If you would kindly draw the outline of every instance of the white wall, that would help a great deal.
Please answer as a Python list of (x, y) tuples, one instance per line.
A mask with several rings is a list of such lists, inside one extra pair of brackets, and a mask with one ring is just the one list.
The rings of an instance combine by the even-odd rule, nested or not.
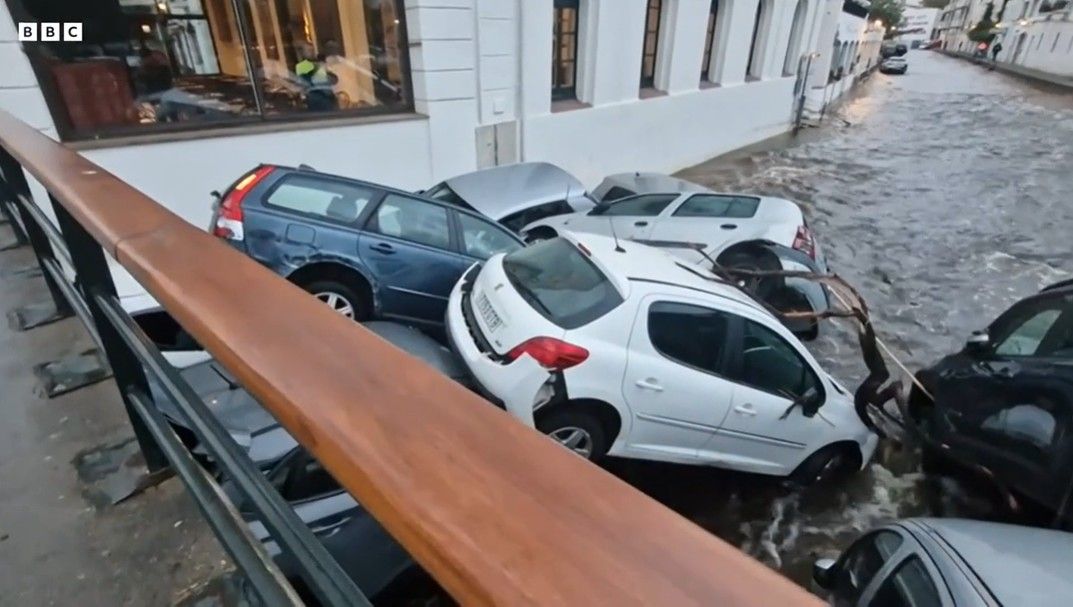
[[(998, 57), (998, 61), (1038, 70), (1059, 76), (1073, 76), (1073, 13), (1073, 9), (1062, 13), (1052, 13), (1012, 23), (1001, 40), (1003, 49)], [(1018, 39), (1023, 34), (1025, 38), (1024, 49), (1017, 55)]]

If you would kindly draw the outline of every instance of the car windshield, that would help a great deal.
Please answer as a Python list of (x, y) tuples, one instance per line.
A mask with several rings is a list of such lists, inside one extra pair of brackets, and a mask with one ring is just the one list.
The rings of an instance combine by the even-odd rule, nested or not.
[(603, 272), (571, 242), (562, 238), (554, 238), (508, 254), (503, 261), (503, 268), (511, 284), (530, 305), (548, 320), (565, 329), (576, 329), (601, 317), (622, 303), (623, 297)]

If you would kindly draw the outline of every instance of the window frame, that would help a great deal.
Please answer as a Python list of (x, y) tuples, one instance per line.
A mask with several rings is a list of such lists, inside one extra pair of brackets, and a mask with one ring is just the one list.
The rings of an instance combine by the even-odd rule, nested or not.
[(940, 606), (950, 605), (950, 589), (928, 554), (922, 550), (909, 550), (899, 556), (897, 552), (890, 558), (881, 570), (882, 576), (878, 574), (870, 581), (866, 592), (861, 597), (868, 600), (862, 604), (871, 605), (881, 590), (889, 583), (893, 583), (894, 576), (914, 560), (920, 563), (933, 587)]
[[(740, 340), (741, 324), (738, 316), (732, 313), (714, 307), (703, 305), (693, 301), (686, 301), (663, 297), (655, 297), (646, 302), (644, 311), (646, 336), (653, 350), (661, 357), (671, 363), (733, 383), (738, 383), (728, 376), (733, 357), (733, 352)], [(651, 326), (653, 308), (662, 304), (695, 308), (723, 316), (726, 320), (726, 335), (725, 346), (719, 354), (715, 370), (697, 366), (668, 353), (658, 346), (653, 337)]]
[(794, 403), (799, 401), (788, 398), (786, 394), (779, 393), (760, 386), (747, 383), (741, 378), (741, 374), (744, 362), (744, 349), (747, 324), (752, 323), (769, 332), (781, 341), (783, 345), (796, 355), (805, 368), (807, 373), (812, 375), (818, 391), (816, 402), (825, 403), (827, 399), (827, 388), (823, 380), (823, 376), (809, 361), (808, 357), (789, 340), (774, 329), (754, 319), (740, 315), (741, 329), (737, 334), (741, 337), (733, 346), (731, 364), (728, 368), (728, 378), (736, 384), (784, 399)]
[[(422, 247), (432, 251), (451, 253), (470, 257), (462, 252), (461, 243), (461, 236), (457, 229), (457, 220), (452, 216), (456, 213), (460, 212), (458, 208), (443, 202), (425, 198), (402, 192), (386, 190), (374, 205), (369, 205), (370, 210), (361, 223), (361, 230), (380, 237), (394, 240), (409, 245)], [(445, 248), (413, 240), (399, 236), (384, 233), (379, 229), (378, 212), (386, 201), (388, 197), (392, 195), (435, 207), (443, 209), (447, 214), (446, 223), (448, 231), (448, 244)]]
[[(581, 24), (580, 0), (554, 0), (553, 6), (552, 63), (553, 74), (551, 88), (551, 101), (577, 100), (578, 61), (579, 43)], [(561, 44), (561, 37), (564, 33), (561, 28), (560, 10), (573, 9), (575, 14), (573, 37), (573, 71), (572, 86), (557, 86), (555, 75), (562, 63)]]
[[(235, 11), (237, 36), (256, 109), (255, 115), (148, 124), (116, 125), (79, 131), (73, 126), (62, 95), (49, 70), (49, 62), (39, 53), (19, 43), (29, 62), (60, 141), (66, 143), (117, 141), (116, 145), (132, 142), (154, 142), (184, 139), (190, 134), (225, 131), (241, 135), (244, 131), (291, 127), (320, 122), (334, 122), (344, 119), (368, 119), (373, 117), (412, 114), (416, 112), (409, 47), (410, 43), (406, 13), (405, 0), (383, 0), (394, 3), (398, 21), (399, 65), (405, 91), (399, 105), (325, 111), (309, 111), (266, 114), (261, 110), (265, 96), (263, 83), (254, 74), (253, 47), (247, 40), (257, 38), (246, 30), (253, 18), (246, 0), (225, 0)], [(38, 21), (24, 5), (31, 0), (5, 0), (14, 23)], [(217, 28), (209, 19), (212, 12), (203, 5), (199, 18), (207, 21), (211, 32)], [(167, 13), (163, 16), (168, 19), (184, 19), (192, 16)], [(213, 39), (214, 50), (217, 42)]]
[[(654, 192), (637, 194), (612, 201), (602, 207), (599, 205), (590, 210), (586, 216), (603, 217), (647, 217), (651, 218), (663, 216), (666, 211), (673, 206), (676, 200), (681, 197), (681, 193), (658, 193)], [(653, 215), (619, 214), (610, 214), (607, 212), (619, 204), (643, 197), (655, 197), (657, 196), (666, 196), (671, 198), (659, 212)]]
[[(470, 254), (467, 250), (465, 238), (465, 231), (461, 218), (466, 217), (487, 224), (490, 228), (499, 231), (505, 235), (520, 248), (525, 247), (524, 243), (519, 240), (516, 234), (498, 222), (477, 213), (473, 213), (457, 210), (459, 209), (447, 209), (452, 215), (448, 222), (455, 224), (451, 227), (457, 234), (458, 253), (469, 259), (485, 262), (488, 258), (483, 258)], [(512, 251), (500, 251), (507, 253)]]
[(715, 82), (712, 78), (712, 64), (715, 58), (715, 50), (716, 34), (719, 27), (720, 0), (711, 0), (709, 7), (707, 27), (705, 34), (705, 42), (702, 61), (701, 78), (701, 82)]
[[(856, 540), (838, 556), (835, 566), (835, 578), (839, 577), (845, 573), (846, 564), (853, 551), (858, 550), (868, 542), (874, 543), (875, 539), (882, 534), (892, 534), (898, 537), (900, 541), (893, 551), (883, 562), (868, 581), (860, 587), (855, 589), (858, 594), (855, 598), (858, 603), (877, 587), (876, 582), (885, 578), (882, 574), (889, 569), (892, 563), (897, 563), (914, 550), (915, 542), (907, 532), (895, 527), (884, 527), (867, 533)], [(832, 601), (841, 598), (834, 595), (837, 590), (838, 579), (834, 579), (830, 590)]]
[[(745, 220), (755, 218), (758, 212), (761, 201), (760, 197), (752, 196), (720, 194), (696, 193), (691, 195), (676, 206), (670, 215), (672, 217), (680, 217), (688, 219), (708, 219)], [(681, 210), (692, 201), (698, 198), (712, 198), (729, 199), (728, 211), (733, 203), (739, 200), (746, 199), (756, 202), (752, 214), (746, 216), (724, 215), (680, 215)]]
[(1019, 302), (998, 317), (988, 328), (989, 344), (986, 351), (989, 358), (996, 359), (1023, 360), (1031, 359), (1052, 360), (1063, 360), (1067, 358), (1040, 354), (1001, 354), (997, 351), (1000, 345), (1010, 338), (1014, 332), (1043, 311), (1051, 309), (1059, 309), (1059, 315), (1041, 340), (1041, 345), (1050, 332), (1073, 321), (1073, 301), (1065, 301), (1073, 296), (1048, 293), (1042, 296), (1035, 297)]
[[(279, 214), (290, 215), (338, 226), (360, 229), (364, 226), (373, 210), (378, 207), (381, 201), (388, 193), (382, 188), (361, 182), (353, 182), (349, 180), (324, 174), (294, 171), (285, 173), (273, 181), (269, 187), (261, 194), (257, 196), (257, 200), (263, 208)], [(339, 184), (349, 187), (367, 189), (372, 192), (372, 196), (359, 212), (355, 219), (349, 222), (339, 220), (323, 215), (302, 211), (270, 202), (270, 197), (281, 187), (289, 181), (303, 178)]]
[[(654, 89), (656, 74), (658, 70), (658, 64), (660, 45), (660, 29), (662, 25), (664, 8), (665, 10), (664, 0), (646, 0), (645, 9), (645, 23), (643, 32), (641, 52), (640, 89)], [(647, 50), (647, 42), (650, 31), (655, 34), (651, 52), (652, 62), (652, 75), (645, 75), (645, 59), (649, 54)], [(653, 3), (658, 3), (658, 8), (656, 12), (655, 27), (650, 30)]]

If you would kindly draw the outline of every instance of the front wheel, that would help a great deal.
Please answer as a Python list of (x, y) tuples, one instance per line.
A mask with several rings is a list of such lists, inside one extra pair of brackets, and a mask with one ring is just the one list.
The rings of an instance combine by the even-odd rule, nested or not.
[(848, 447), (840, 445), (830, 445), (817, 451), (803, 461), (791, 474), (789, 478), (792, 483), (802, 486), (806, 486), (837, 481), (847, 476), (858, 466), (858, 458)]
[(597, 418), (589, 413), (580, 410), (563, 409), (551, 413), (537, 422), (536, 428), (576, 454), (591, 461), (597, 461), (605, 454), (609, 448), (603, 426)]

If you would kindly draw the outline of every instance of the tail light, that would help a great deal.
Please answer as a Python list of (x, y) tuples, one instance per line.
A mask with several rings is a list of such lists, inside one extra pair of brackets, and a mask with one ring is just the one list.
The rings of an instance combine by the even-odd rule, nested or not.
[(245, 197), (254, 187), (274, 170), (275, 166), (261, 166), (243, 177), (223, 198), (218, 207), (216, 220), (212, 233), (217, 237), (240, 241), (244, 239), (242, 202)]
[(572, 344), (550, 337), (535, 337), (524, 342), (509, 351), (506, 356), (509, 361), (513, 362), (526, 353), (535, 360), (543, 367), (550, 370), (563, 370), (577, 365), (585, 361), (589, 355), (588, 350)]
[(792, 246), (793, 249), (806, 253), (810, 257), (815, 259), (816, 255), (814, 239), (810, 229), (807, 226), (803, 225), (798, 227)]

